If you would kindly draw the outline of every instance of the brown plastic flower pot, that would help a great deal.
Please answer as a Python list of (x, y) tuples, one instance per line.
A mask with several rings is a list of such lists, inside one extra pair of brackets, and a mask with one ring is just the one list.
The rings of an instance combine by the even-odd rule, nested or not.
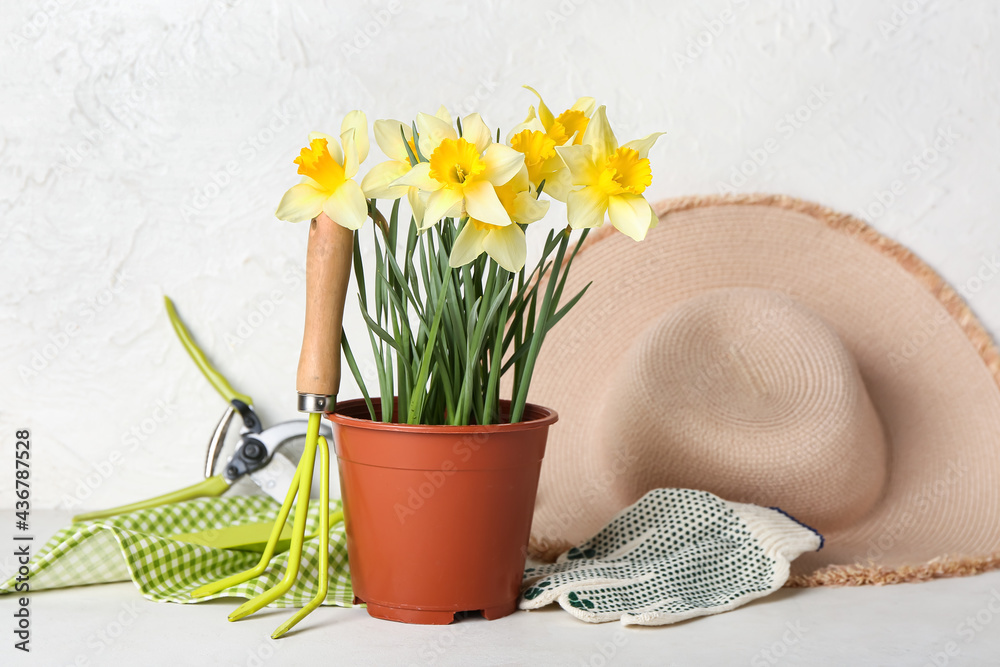
[[(500, 618), (515, 611), (524, 567), (538, 481), (549, 426), (558, 420), (555, 411), (527, 404), (523, 422), (485, 426), (419, 426), (371, 421), (364, 400), (344, 401), (331, 413), (344, 507), (351, 579), (356, 602), (365, 602), (372, 617), (411, 623), (450, 624), (457, 612), (478, 611), (487, 619)], [(508, 402), (502, 402), (501, 413), (510, 408)]]

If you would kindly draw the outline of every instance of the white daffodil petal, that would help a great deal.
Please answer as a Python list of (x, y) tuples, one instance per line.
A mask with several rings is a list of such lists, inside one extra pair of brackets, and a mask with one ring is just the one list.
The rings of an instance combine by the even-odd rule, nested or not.
[(453, 120), (445, 105), (440, 105), (438, 109), (435, 113), (435, 117), (439, 118), (450, 126), (453, 125)]
[(373, 132), (377, 144), (384, 154), (391, 159), (407, 163), (409, 158), (406, 148), (406, 143), (403, 138), (405, 134), (406, 141), (412, 140), (412, 129), (398, 120), (388, 119), (375, 120), (373, 127)]
[(323, 187), (316, 181), (308, 176), (303, 175), (300, 183), (309, 185), (318, 190), (322, 191)]
[(367, 216), (367, 203), (361, 187), (354, 180), (347, 180), (329, 197), (323, 205), (323, 211), (335, 222), (349, 229), (359, 229), (363, 224)]
[(475, 260), (484, 252), (483, 243), (489, 233), (484, 229), (479, 229), (472, 221), (468, 221), (462, 229), (456, 238), (449, 259), (449, 263), (452, 268), (463, 266)]
[(547, 213), (549, 206), (549, 202), (536, 199), (530, 191), (524, 191), (517, 194), (514, 199), (511, 215), (514, 222), (522, 224), (529, 224), (537, 221), (543, 218)]
[(325, 139), (327, 142), (327, 148), (335, 162), (341, 165), (344, 163), (344, 158), (340, 143), (337, 139), (330, 135), (318, 132), (309, 132), (309, 141), (310, 145), (315, 139)]
[(608, 198), (608, 214), (614, 227), (636, 241), (642, 241), (645, 237), (651, 224), (652, 212), (650, 206), (643, 196), (635, 194), (627, 194), (625, 195), (613, 195)]
[(348, 113), (342, 121), (341, 134), (349, 130), (354, 130), (354, 137), (359, 163), (363, 163), (367, 158), (369, 151), (369, 140), (367, 130), (367, 119), (365, 113), (359, 110), (353, 110)]
[(530, 186), (528, 171), (526, 166), (522, 165), (520, 169), (515, 174), (508, 182), (514, 192), (520, 192), (529, 188)]
[(654, 132), (641, 139), (631, 141), (624, 144), (623, 147), (636, 150), (640, 159), (647, 158), (650, 148), (654, 145), (658, 138), (664, 134), (664, 132)]
[(499, 229), (491, 229), (482, 242), (482, 247), (498, 264), (508, 271), (513, 273), (519, 271), (524, 265), (526, 257), (526, 242), (523, 230), (517, 225), (510, 225)]
[(580, 111), (589, 117), (593, 112), (596, 106), (596, 100), (592, 97), (580, 97), (573, 105), (570, 109)]
[(543, 189), (543, 193), (556, 200), (561, 202), (565, 202), (568, 195), (572, 188), (570, 177), (570, 170), (564, 167), (557, 170), (546, 176), (545, 184)]
[(433, 152), (443, 139), (458, 139), (457, 134), (451, 123), (432, 115), (421, 112), (417, 114), (416, 121), (417, 130), (419, 135), (418, 146), (424, 158), (429, 160)]
[(456, 189), (442, 188), (428, 196), (420, 228), (425, 229), (431, 227), (445, 217), (455, 217), (461, 214), (462, 192)]
[(595, 163), (603, 164), (618, 147), (617, 140), (611, 128), (606, 115), (606, 107), (603, 105), (598, 107), (594, 115), (588, 123), (582, 139), (582, 143), (593, 147), (594, 151), (593, 158)]
[(495, 185), (502, 185), (510, 181), (524, 165), (524, 154), (519, 152), (508, 146), (500, 144), (493, 144), (484, 152), (483, 159), (485, 163), (484, 178)]
[(378, 164), (370, 169), (361, 182), (361, 187), (366, 197), (380, 199), (397, 199), (407, 194), (408, 186), (392, 186), (394, 182), (410, 171), (409, 163), (394, 160), (390, 160)]
[(489, 129), (481, 117), (479, 113), (473, 113), (466, 116), (462, 121), (463, 138), (470, 143), (475, 145), (480, 154), (486, 151), (489, 146), (493, 143), (493, 138)]
[(310, 132), (308, 136), (309, 142), (320, 138), (325, 139), (329, 142), (335, 141), (333, 136), (317, 131), (312, 131), (314, 132)]
[(556, 151), (566, 166), (569, 173), (569, 182), (573, 185), (586, 185), (596, 182), (599, 176), (599, 171), (594, 162), (593, 154), (594, 150), (589, 144), (556, 147)]
[(407, 198), (410, 205), (412, 215), (417, 224), (420, 229), (424, 218), (426, 205), (424, 197), (419, 189), (411, 186), (407, 191)]
[(539, 101), (538, 112), (539, 118), (546, 130), (551, 127), (554, 122), (555, 118), (553, 114), (545, 104), (540, 94), (532, 87), (525, 85), (523, 87), (535, 94)]
[(413, 167), (405, 174), (390, 185), (397, 186), (413, 186), (426, 191), (435, 191), (442, 186), (439, 182), (431, 178), (429, 174), (430, 166), (429, 162), (422, 162)]
[(344, 177), (351, 180), (357, 173), (360, 163), (360, 158), (357, 147), (356, 140), (356, 130), (352, 129), (347, 129), (341, 136), (341, 142), (343, 147), (344, 159), (343, 165), (344, 169)]
[(300, 183), (286, 191), (279, 204), (275, 214), (278, 219), (289, 222), (300, 222), (312, 219), (323, 210), (323, 204), (328, 195), (306, 183)]
[(598, 227), (602, 225), (608, 204), (606, 198), (597, 186), (591, 186), (569, 193), (567, 199), (567, 218), (570, 226), (575, 229)]
[(545, 132), (544, 128), (540, 120), (535, 115), (535, 108), (530, 106), (528, 118), (523, 122), (515, 126), (508, 134), (506, 138), (507, 143), (509, 144), (512, 138), (524, 130)]
[(504, 226), (512, 224), (510, 217), (500, 201), (492, 184), (486, 180), (477, 180), (464, 186), (465, 204), (469, 217), (474, 218), (488, 224), (499, 226)]

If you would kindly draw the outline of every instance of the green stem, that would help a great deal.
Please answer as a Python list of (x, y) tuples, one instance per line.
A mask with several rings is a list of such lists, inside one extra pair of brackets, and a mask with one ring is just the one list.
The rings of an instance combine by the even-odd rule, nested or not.
[(557, 280), (568, 244), (569, 236), (568, 231), (562, 232), (562, 236), (546, 287), (545, 295), (538, 313), (538, 318), (527, 356), (518, 385), (518, 391), (512, 402), (510, 420), (512, 424), (521, 421), (525, 407), (527, 394), (536, 359), (546, 332), (547, 321), (554, 307), (552, 302)]
[[(426, 384), (439, 328), (444, 308), (445, 299), (443, 294), (440, 294), (438, 299), (432, 324), (427, 343), (422, 356), (420, 368), (413, 390), (408, 412), (407, 423), (412, 424), (420, 423), (423, 404), (426, 394)], [(449, 266), (443, 279), (449, 280), (453, 269)]]
[[(503, 364), (503, 346), (507, 323), (510, 300), (509, 296), (503, 299), (500, 315), (497, 319), (497, 324), (493, 351), (489, 361), (490, 365), (484, 410), (483, 411), (485, 423), (492, 423), (499, 399), (499, 391), (498, 386)], [(504, 276), (501, 281), (506, 284), (511, 278), (508, 272), (501, 269), (500, 274)]]

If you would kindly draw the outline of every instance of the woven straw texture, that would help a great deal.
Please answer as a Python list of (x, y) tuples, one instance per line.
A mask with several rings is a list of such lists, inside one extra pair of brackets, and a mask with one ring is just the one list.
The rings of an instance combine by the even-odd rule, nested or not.
[[(974, 573), (998, 566), (1000, 537), (1000, 355), (986, 331), (955, 291), (914, 254), (855, 218), (786, 195), (692, 196), (658, 204), (659, 226), (639, 245), (608, 227), (597, 231), (577, 258), (566, 293), (595, 281), (586, 297), (553, 331), (535, 372), (529, 399), (558, 410), (562, 420), (552, 430), (540, 483), (531, 547), (535, 556), (549, 558), (594, 534), (613, 516), (651, 488), (681, 486), (697, 472), (705, 480), (732, 461), (734, 442), (705, 442), (703, 454), (673, 468), (666, 444), (629, 424), (657, 418), (657, 394), (677, 389), (645, 386), (644, 412), (624, 409), (621, 388), (631, 386), (620, 377), (641, 353), (642, 346), (668, 344), (647, 340), (679, 306), (713, 290), (749, 289), (781, 295), (820, 319), (834, 338), (816, 375), (838, 380), (848, 392), (852, 372), (861, 377), (853, 411), (843, 410), (843, 419), (854, 418), (853, 441), (873, 443), (849, 475), (837, 474), (847, 467), (812, 442), (786, 452), (769, 478), (746, 478), (744, 488), (701, 486), (730, 500), (764, 505), (821, 503), (825, 497), (834, 511), (815, 520), (828, 541), (825, 549), (796, 559), (788, 585), (877, 584)], [(881, 430), (864, 421), (864, 399), (869, 400)], [(829, 339), (818, 327), (810, 345)]]

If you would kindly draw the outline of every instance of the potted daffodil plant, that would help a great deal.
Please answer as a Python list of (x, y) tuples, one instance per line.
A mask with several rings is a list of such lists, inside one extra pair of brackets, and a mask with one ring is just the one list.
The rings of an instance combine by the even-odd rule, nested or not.
[[(303, 180), (286, 192), (275, 213), (280, 220), (303, 222), (322, 214), (354, 232), (354, 267), (359, 305), (379, 382), (369, 388), (354, 356), (358, 341), (342, 337), (343, 354), (364, 397), (339, 403), (332, 411), (354, 593), (374, 617), (418, 623), (450, 623), (456, 612), (478, 610), (491, 619), (515, 610), (547, 430), (557, 419), (553, 410), (527, 402), (532, 372), (547, 334), (586, 293), (564, 294), (568, 272), (590, 229), (609, 223), (638, 242), (658, 220), (643, 194), (653, 180), (648, 154), (661, 132), (619, 145), (603, 107), (587, 96), (556, 116), (538, 96), (538, 105), (503, 138), (476, 113), (453, 119), (444, 107), (433, 114), (418, 113), (414, 121), (376, 120), (371, 130), (378, 146), (388, 158), (357, 178), (370, 150), (367, 116), (359, 110), (346, 114), (337, 137), (314, 132), (295, 160)], [(531, 226), (547, 216), (550, 198), (565, 203), (568, 224), (537, 239), (540, 258), (530, 269), (525, 266)], [(360, 235), (370, 218), (375, 258), (364, 257)]]

